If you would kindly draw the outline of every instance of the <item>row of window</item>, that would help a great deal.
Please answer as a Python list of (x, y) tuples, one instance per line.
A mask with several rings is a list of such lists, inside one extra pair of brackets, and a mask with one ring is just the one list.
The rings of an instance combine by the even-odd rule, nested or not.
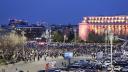
[(107, 17), (103, 16), (105, 17), (84, 17), (84, 20), (88, 20), (86, 19), (93, 20), (121, 20), (128, 19), (128, 16), (113, 16), (109, 17), (105, 16)]
[(112, 17), (84, 17), (84, 18), (83, 22), (96, 23), (113, 23), (116, 22), (114, 23), (120, 22), (118, 23), (124, 22), (128, 23), (128, 16), (114, 16)]

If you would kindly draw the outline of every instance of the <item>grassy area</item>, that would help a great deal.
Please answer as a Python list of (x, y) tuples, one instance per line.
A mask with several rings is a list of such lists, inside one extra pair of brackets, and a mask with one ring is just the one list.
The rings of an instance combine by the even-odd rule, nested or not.
[(6, 61), (4, 59), (0, 59), (0, 65), (2, 65), (6, 64)]

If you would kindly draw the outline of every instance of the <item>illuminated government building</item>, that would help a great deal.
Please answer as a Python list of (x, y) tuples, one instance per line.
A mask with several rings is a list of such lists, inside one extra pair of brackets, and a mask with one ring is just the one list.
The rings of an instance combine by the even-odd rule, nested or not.
[(97, 34), (101, 35), (106, 33), (106, 32), (110, 31), (114, 33), (114, 35), (121, 36), (128, 36), (128, 16), (91, 16), (89, 17), (84, 17), (82, 22), (80, 23), (79, 24), (79, 36), (81, 39), (86, 41), (88, 37), (89, 32), (93, 32), (92, 31), (96, 34)]

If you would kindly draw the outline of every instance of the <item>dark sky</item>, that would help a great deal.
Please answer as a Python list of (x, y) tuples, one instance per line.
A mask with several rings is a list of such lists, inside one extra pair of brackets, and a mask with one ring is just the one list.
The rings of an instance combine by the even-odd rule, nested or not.
[(8, 23), (8, 19), (11, 18), (15, 18), (28, 20), (31, 23), (35, 23), (40, 20), (43, 20), (49, 23), (64, 24), (68, 23), (77, 24), (82, 21), (82, 17), (87, 16), (107, 15), (109, 15), (128, 14), (128, 0), (0, 0), (0, 22), (1, 24), (5, 24)]

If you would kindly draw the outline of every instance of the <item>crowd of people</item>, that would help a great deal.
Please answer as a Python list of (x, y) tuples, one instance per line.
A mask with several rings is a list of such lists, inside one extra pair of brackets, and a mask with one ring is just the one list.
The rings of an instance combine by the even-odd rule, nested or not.
[[(73, 52), (74, 57), (81, 56), (90, 55), (96, 57), (94, 56), (98, 53), (96, 52), (103, 51), (103, 53), (107, 52), (108, 54), (110, 51), (110, 47), (109, 43), (107, 46), (104, 44), (93, 43), (83, 44), (78, 44), (74, 43), (76, 44), (66, 43), (49, 43), (51, 44), (38, 45), (35, 47), (34, 48), (30, 47), (25, 47), (23, 51), (23, 48), (19, 48), (14, 52), (16, 52), (14, 56), (13, 55), (14, 59), (20, 60), (31, 61), (35, 61), (35, 59), (40, 60), (42, 58), (44, 58), (45, 61), (47, 58), (48, 57), (54, 58), (58, 58), (59, 56), (64, 57), (64, 53), (67, 52)], [(114, 45), (113, 46), (113, 47), (114, 50), (112, 51), (116, 50), (121, 51), (120, 45), (116, 45), (118, 44)]]
[[(28, 46), (28, 43), (25, 47), (24, 45), (24, 48), (21, 47), (17, 48), (13, 51), (13, 53), (12, 59), (12, 60), (19, 61), (23, 60), (24, 61), (35, 61), (35, 59), (40, 60), (42, 58), (44, 58), (45, 61), (47, 58), (48, 57), (54, 58), (58, 58), (59, 56), (64, 57), (64, 53), (67, 52), (73, 52), (74, 57), (81, 56), (90, 55), (94, 57), (96, 57), (94, 56), (98, 53), (96, 52), (103, 51), (103, 53), (109, 53), (110, 51), (110, 44), (106, 45), (103, 43), (104, 44), (100, 43), (88, 43), (84, 44), (76, 43), (47, 43), (49, 44), (40, 45), (36, 45)], [(114, 50), (112, 51), (116, 50), (121, 51), (120, 44), (117, 45), (116, 43), (114, 46), (113, 44), (113, 48)], [(10, 56), (8, 55), (12, 55), (8, 53), (12, 53), (12, 52), (9, 51), (11, 51), (11, 48), (10, 50), (6, 50), (9, 52), (3, 51), (7, 53), (8, 58)]]

